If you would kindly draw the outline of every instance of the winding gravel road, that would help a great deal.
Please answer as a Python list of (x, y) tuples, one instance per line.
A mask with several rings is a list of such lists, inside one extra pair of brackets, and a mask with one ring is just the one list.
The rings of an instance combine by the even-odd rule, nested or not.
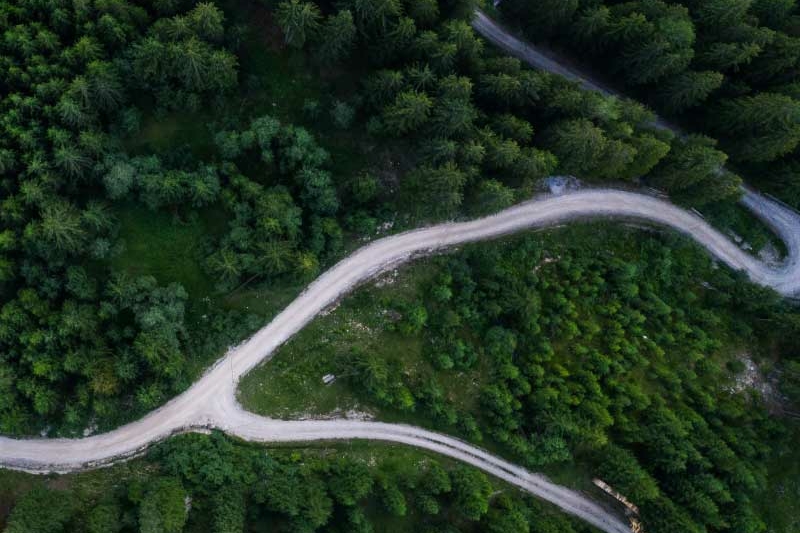
[(245, 412), (236, 399), (237, 381), (260, 362), (272, 356), (275, 350), (323, 310), (360, 283), (415, 256), (434, 252), (449, 246), (494, 238), (534, 227), (543, 227), (578, 218), (620, 218), (645, 221), (670, 227), (692, 237), (718, 259), (734, 269), (744, 270), (755, 282), (767, 285), (788, 296), (800, 291), (800, 265), (798, 261), (800, 216), (754, 192), (748, 195), (747, 205), (774, 228), (786, 241), (789, 254), (781, 268), (771, 268), (744, 252), (701, 218), (660, 199), (634, 193), (610, 190), (591, 190), (533, 199), (488, 217), (466, 222), (443, 224), (383, 238), (361, 248), (324, 273), (270, 323), (241, 345), (232, 349), (184, 393), (142, 419), (105, 434), (79, 439), (16, 439), (0, 437), (0, 466), (33, 472), (64, 472), (97, 466), (137, 454), (149, 445), (181, 431), (216, 428), (243, 439), (268, 442), (290, 442), (348, 439), (364, 439), (397, 442), (428, 449), (468, 463), (520, 487), (607, 532), (616, 533), (630, 530), (625, 522), (581, 494), (562, 487), (456, 439), (406, 425), (346, 420), (314, 421), (278, 421)]
[(789, 255), (778, 269), (759, 262), (697, 216), (657, 198), (616, 190), (589, 190), (557, 196), (544, 196), (518, 205), (488, 217), (467, 222), (447, 223), (383, 238), (361, 248), (324, 273), (274, 319), (250, 339), (231, 350), (184, 393), (139, 420), (107, 433), (80, 439), (15, 439), (0, 436), (0, 463), (2, 467), (37, 473), (72, 471), (99, 466), (136, 455), (151, 444), (179, 432), (215, 428), (242, 439), (266, 442), (293, 442), (362, 439), (402, 443), (430, 450), (473, 465), (552, 503), (607, 533), (630, 533), (630, 529), (624, 520), (582, 494), (565, 488), (459, 440), (412, 426), (353, 420), (301, 421), (278, 421), (243, 411), (235, 396), (238, 380), (260, 362), (270, 359), (275, 350), (323, 310), (359, 284), (409, 259), (459, 244), (495, 238), (534, 227), (544, 227), (579, 218), (617, 218), (643, 221), (672, 228), (689, 236), (719, 260), (736, 270), (744, 270), (754, 282), (766, 285), (789, 297), (800, 293), (800, 215), (752, 191), (747, 190), (742, 203), (773, 228), (786, 243)]

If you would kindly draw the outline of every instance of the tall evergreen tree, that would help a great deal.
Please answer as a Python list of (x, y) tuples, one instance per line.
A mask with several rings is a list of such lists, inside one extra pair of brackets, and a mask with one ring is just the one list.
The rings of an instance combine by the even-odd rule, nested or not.
[(756, 162), (773, 161), (795, 149), (800, 143), (800, 102), (784, 95), (771, 93), (759, 93), (754, 96), (743, 97), (723, 102), (711, 118), (720, 134), (728, 139), (732, 154), (737, 160)]
[(293, 47), (302, 48), (308, 40), (312, 39), (318, 31), (320, 26), (320, 21), (322, 16), (318, 7), (315, 3), (301, 0), (287, 0), (279, 3), (276, 13), (278, 22), (283, 32), (286, 43)]
[(693, 71), (686, 71), (670, 79), (665, 82), (660, 94), (660, 99), (667, 110), (674, 113), (679, 113), (696, 106), (707, 100), (711, 93), (720, 87), (724, 79), (723, 75), (717, 72), (705, 71), (701, 72)]
[(348, 56), (354, 44), (356, 36), (356, 28), (353, 19), (352, 13), (348, 10), (341, 10), (335, 14), (327, 17), (322, 26), (320, 33), (320, 45), (318, 50), (318, 54), (323, 61), (327, 61), (334, 62), (342, 60)]

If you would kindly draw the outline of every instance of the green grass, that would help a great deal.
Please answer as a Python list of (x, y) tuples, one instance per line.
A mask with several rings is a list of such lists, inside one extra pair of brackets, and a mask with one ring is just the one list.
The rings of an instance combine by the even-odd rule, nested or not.
[(117, 207), (116, 214), (120, 223), (120, 238), (126, 243), (124, 252), (112, 260), (112, 267), (133, 276), (152, 275), (161, 283), (179, 282), (193, 298), (204, 298), (214, 293), (214, 281), (203, 271), (202, 264), (206, 240), (219, 236), (225, 227), (225, 212), (214, 209), (190, 213), (183, 221), (177, 216), (164, 211), (154, 211), (138, 204), (126, 204)]
[[(318, 318), (300, 332), (279, 351), (280, 356), (262, 365), (243, 378), (239, 391), (243, 404), (252, 411), (273, 417), (286, 418), (321, 415), (361, 408), (359, 400), (342, 379), (326, 387), (320, 380), (327, 373), (338, 373), (339, 361), (354, 347), (386, 357), (401, 353), (405, 366), (421, 373), (430, 372), (430, 366), (422, 357), (421, 343), (418, 338), (385, 331), (386, 318), (383, 302), (390, 298), (412, 301), (418, 294), (419, 285), (435, 271), (432, 260), (426, 259), (403, 269), (396, 282), (379, 287), (372, 283), (343, 300), (336, 310)], [(380, 279), (391, 279), (392, 274)]]
[[(286, 281), (280, 282), (254, 282), (240, 287), (231, 292), (220, 292), (216, 286), (215, 281), (202, 267), (209, 243), (226, 230), (225, 213), (218, 209), (209, 209), (191, 213), (183, 219), (162, 211), (153, 211), (133, 203), (118, 206), (117, 215), (120, 221), (120, 237), (125, 241), (125, 251), (112, 260), (112, 268), (132, 276), (152, 275), (162, 284), (178, 282), (187, 290), (189, 296), (185, 321), (188, 330), (201, 336), (207, 335), (207, 316), (221, 310), (234, 311), (257, 317), (255, 323), (241, 330), (241, 334), (246, 334), (258, 325), (266, 323), (294, 299), (304, 287), (303, 283)], [(223, 352), (202, 350), (189, 359), (189, 376), (197, 376)]]
[(151, 114), (144, 116), (139, 132), (134, 136), (126, 140), (125, 145), (127, 151), (133, 155), (160, 154), (166, 154), (178, 148), (188, 147), (193, 156), (201, 160), (207, 160), (214, 149), (212, 136), (207, 124), (212, 118), (208, 112), (182, 113), (170, 113), (162, 117)]

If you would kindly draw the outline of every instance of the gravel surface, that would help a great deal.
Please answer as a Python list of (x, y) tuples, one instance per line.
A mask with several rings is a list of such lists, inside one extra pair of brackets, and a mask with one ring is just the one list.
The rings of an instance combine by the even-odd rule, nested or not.
[[(560, 486), (457, 439), (407, 425), (351, 420), (277, 421), (243, 411), (236, 398), (237, 381), (261, 361), (268, 360), (279, 347), (329, 305), (361, 283), (412, 258), (463, 243), (490, 239), (535, 227), (543, 227), (578, 218), (612, 218), (633, 219), (670, 227), (693, 238), (712, 255), (735, 270), (744, 270), (752, 280), (788, 296), (800, 293), (800, 215), (746, 188), (742, 203), (777, 232), (788, 248), (787, 259), (778, 267), (772, 267), (749, 255), (699, 217), (660, 199), (634, 193), (609, 190), (587, 190), (537, 198), (484, 218), (466, 222), (441, 224), (380, 239), (359, 249), (316, 279), (300, 296), (255, 335), (226, 354), (184, 393), (137, 421), (104, 434), (78, 439), (14, 439), (0, 436), (0, 466), (37, 473), (73, 471), (100, 466), (137, 455), (149, 445), (180, 432), (216, 428), (243, 439), (264, 442), (295, 442), (356, 439), (396, 442), (431, 450), (467, 463), (507, 481), (609, 533), (630, 532), (625, 520), (593, 502), (589, 497)], [(492, 31), (491, 41), (503, 40), (505, 48), (517, 52), (517, 40), (504, 32), (494, 33), (497, 26), (478, 11), (475, 26), (482, 33)], [(591, 85), (572, 71), (566, 71), (525, 44), (528, 55), (545, 68)]]
[(229, 351), (186, 392), (139, 420), (108, 433), (80, 439), (15, 439), (0, 437), (0, 466), (39, 473), (70, 471), (97, 466), (135, 455), (152, 443), (182, 431), (215, 428), (248, 440), (294, 442), (359, 438), (404, 443), (432, 450), (468, 463), (508, 481), (610, 533), (629, 530), (625, 522), (581, 494), (559, 486), (459, 440), (411, 426), (364, 421), (339, 420), (317, 421), (276, 421), (245, 412), (235, 399), (238, 380), (261, 361), (271, 358), (277, 348), (332, 303), (359, 284), (418, 255), (428, 254), (456, 244), (494, 238), (530, 228), (547, 226), (578, 218), (623, 218), (665, 225), (692, 237), (718, 259), (735, 269), (744, 270), (755, 282), (768, 285), (787, 295), (798, 292), (800, 277), (797, 256), (800, 234), (800, 217), (789, 210), (751, 191), (745, 196), (745, 204), (770, 223), (786, 241), (789, 252), (786, 262), (777, 270), (759, 262), (697, 216), (657, 198), (629, 192), (606, 190), (586, 190), (531, 200), (488, 217), (467, 222), (447, 223), (383, 238), (361, 248), (324, 273), (270, 323), (245, 342)]

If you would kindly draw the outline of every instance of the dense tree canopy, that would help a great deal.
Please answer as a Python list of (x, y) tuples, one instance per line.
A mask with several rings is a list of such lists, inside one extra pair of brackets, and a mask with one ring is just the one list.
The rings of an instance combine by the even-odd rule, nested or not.
[[(477, 244), (449, 257), (431, 260), (391, 288), (375, 288), (354, 297), (295, 340), (270, 363), (277, 366), (246, 379), (243, 389), (247, 405), (269, 414), (286, 413), (283, 406), (265, 410), (253, 391), (281, 388), (265, 397), (293, 405), (288, 412), (327, 412), (326, 392), (314, 390), (321, 374), (331, 371), (347, 382), (352, 399), (335, 405), (377, 409), (378, 416), (417, 421), (421, 416), (433, 425), (499, 450), (533, 470), (578, 464), (588, 475), (602, 478), (640, 507), (647, 532), (696, 531), (718, 532), (763, 531), (763, 516), (751, 502), (767, 489), (766, 464), (792, 446), (792, 422), (777, 413), (796, 408), (798, 310), (774, 293), (747, 283), (740, 274), (721, 269), (689, 243), (677, 237), (648, 235), (594, 224), (497, 243)], [(758, 358), (766, 368), (776, 364), (785, 377), (751, 389), (742, 383), (745, 358)], [(465, 511), (481, 507), (480, 489), (470, 488), (462, 501)], [(310, 399), (284, 389), (311, 386)]]
[[(551, 533), (587, 533), (589, 529), (471, 468), (454, 466), (413, 451), (376, 446), (359, 449), (268, 450), (236, 443), (218, 434), (207, 436), (181, 436), (157, 447), (147, 458), (133, 462), (133, 468), (115, 467), (109, 475), (75, 474), (63, 478), (58, 489), (40, 477), (31, 477), (4, 494), (4, 507), (12, 507), (4, 531), (11, 533), (172, 533), (184, 531), (202, 531), (212, 533), (243, 533), (253, 531), (265, 524), (279, 532), (380, 532), (388, 524), (397, 527), (390, 514), (407, 522), (403, 525), (427, 532), (500, 532), (539, 531)], [(0, 487), (6, 486), (4, 474), (0, 472)]]
[[(619, 78), (638, 96), (696, 128), (719, 138), (733, 161), (742, 164), (750, 181), (754, 181), (795, 205), (800, 205), (796, 188), (774, 178), (775, 173), (791, 173), (792, 185), (800, 178), (792, 169), (797, 160), (800, 95), (796, 89), (800, 74), (800, 12), (795, 0), (689, 0), (673, 1), (655, 0), (559, 2), (528, 2), (524, 0), (503, 1), (501, 9), (510, 20), (529, 30), (533, 39), (551, 38), (583, 55), (587, 52)], [(704, 187), (703, 193), (710, 192), (712, 200), (721, 196)]]
[[(427, 219), (490, 213), (530, 196), (542, 179), (558, 172), (597, 182), (645, 182), (664, 188), (679, 202), (706, 206), (738, 197), (740, 179), (723, 165), (730, 159), (742, 174), (767, 173), (791, 202), (800, 198), (797, 152), (800, 141), (798, 11), (792, 0), (503, 1), (502, 9), (544, 37), (568, 36), (656, 106), (712, 134), (678, 138), (653, 126), (654, 115), (643, 105), (594, 93), (499, 54), (475, 35), (468, 22), (476, 4), (469, 0), (268, 1), (270, 8), (185, 0), (10, 0), (0, 10), (0, 432), (78, 435), (118, 424), (158, 406), (186, 387), (203, 365), (260, 323), (232, 310), (241, 288), (261, 283), (283, 290), (305, 283), (341, 255), (347, 244), (396, 223), (397, 230)], [(769, 439), (784, 443), (784, 428), (742, 395), (719, 392), (729, 368), (720, 363), (722, 341), (736, 328), (782, 353), (796, 353), (800, 320), (773, 296), (672, 247), (646, 240), (639, 248), (583, 254), (567, 248), (553, 258), (528, 240), (515, 247), (448, 259), (421, 299), (388, 303), (386, 329), (421, 344), (430, 373), (420, 378), (401, 362), (353, 346), (340, 361), (343, 379), (362, 397), (405, 415), (414, 412), (476, 441), (485, 438), (533, 469), (577, 459), (638, 501), (649, 532), (758, 532), (764, 528), (749, 499), (763, 487)], [(567, 532), (581, 529), (506, 490), (499, 494), (480, 472), (431, 462), (373, 464), (353, 457), (276, 456), (215, 437), (186, 437), (161, 447), (142, 475), (82, 500), (42, 483), (15, 498), (6, 532), (178, 532), (188, 528), (237, 533), (256, 523), (281, 531), (381, 531), (374, 514), (419, 519), (424, 531)], [(190, 273), (152, 275), (135, 261), (122, 265), (126, 235), (166, 216), (180, 229), (200, 222), (202, 236), (186, 257)], [(341, 85), (335, 96), (302, 91), (302, 78), (280, 88), (290, 109), (280, 107), (254, 70), (265, 66), (271, 75), (298, 63)], [(450, 384), (481, 371), (472, 405), (452, 402)], [(798, 363), (787, 356), (781, 388), (790, 399), (800, 396)], [(387, 165), (369, 169), (340, 151), (347, 142)], [(201, 141), (185, 146), (169, 131), (183, 116)], [(210, 307), (210, 293), (194, 289), (208, 277), (221, 297)], [(248, 32), (260, 36), (256, 53), (244, 56)], [(251, 24), (229, 24), (231, 14), (253, 13)], [(693, 267), (711, 279), (704, 286)]]

